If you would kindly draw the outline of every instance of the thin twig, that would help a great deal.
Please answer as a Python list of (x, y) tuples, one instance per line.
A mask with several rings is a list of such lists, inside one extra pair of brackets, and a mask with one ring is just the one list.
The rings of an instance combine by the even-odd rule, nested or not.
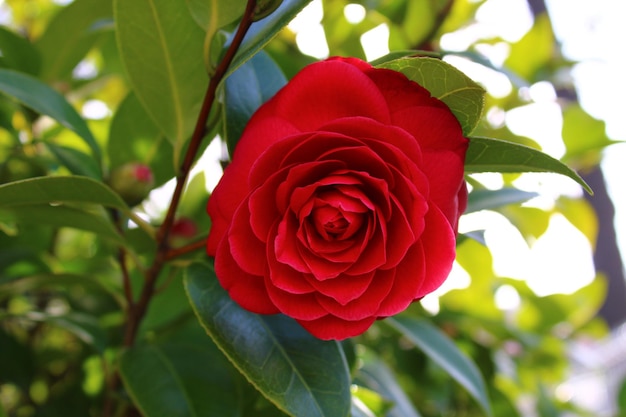
[(165, 262), (169, 259), (169, 236), (175, 217), (176, 211), (182, 195), (189, 173), (206, 132), (206, 125), (213, 104), (215, 100), (217, 88), (224, 77), (245, 35), (253, 22), (254, 12), (256, 5), (256, 0), (249, 0), (240, 24), (230, 45), (209, 83), (191, 140), (184, 159), (177, 177), (177, 183), (165, 218), (157, 233), (158, 245), (157, 251), (151, 267), (146, 271), (143, 289), (136, 304), (129, 311), (124, 341), (124, 346), (132, 346), (135, 341), (139, 325), (148, 308), (149, 303), (154, 291), (159, 274)]

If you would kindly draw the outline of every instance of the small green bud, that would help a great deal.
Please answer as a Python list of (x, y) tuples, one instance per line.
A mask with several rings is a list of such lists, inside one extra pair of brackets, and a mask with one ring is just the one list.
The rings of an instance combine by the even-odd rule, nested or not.
[(110, 187), (120, 195), (129, 206), (133, 206), (138, 204), (146, 198), (154, 185), (154, 179), (151, 169), (146, 165), (139, 163), (128, 163), (112, 170), (107, 181)]

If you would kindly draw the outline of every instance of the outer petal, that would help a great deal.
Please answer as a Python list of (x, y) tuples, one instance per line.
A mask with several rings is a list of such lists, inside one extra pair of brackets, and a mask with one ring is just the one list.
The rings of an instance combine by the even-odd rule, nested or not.
[(314, 130), (329, 121), (351, 116), (362, 116), (385, 122), (389, 122), (389, 113), (386, 101), (375, 83), (358, 68), (353, 65), (338, 60), (315, 63), (306, 67), (291, 80), (289, 84), (276, 95), (273, 100), (276, 107), (276, 114), (291, 122), (302, 131)]
[(219, 281), (223, 288), (228, 292), (232, 299), (245, 309), (258, 314), (275, 314), (279, 312), (270, 299), (266, 290), (263, 277), (248, 274), (239, 267), (231, 256), (227, 239), (223, 239), (219, 245), (215, 260), (215, 271)]
[(299, 324), (316, 337), (323, 340), (342, 340), (350, 337), (357, 336), (363, 333), (373, 324), (376, 319), (374, 317), (356, 321), (349, 321), (341, 319), (331, 315), (327, 315), (315, 320), (308, 321), (302, 320), (297, 320)]

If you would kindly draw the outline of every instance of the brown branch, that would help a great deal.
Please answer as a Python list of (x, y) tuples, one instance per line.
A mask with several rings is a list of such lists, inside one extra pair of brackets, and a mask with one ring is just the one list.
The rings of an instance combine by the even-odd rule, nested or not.
[(164, 220), (157, 233), (157, 239), (159, 243), (155, 257), (151, 266), (146, 272), (144, 285), (138, 300), (128, 312), (128, 318), (124, 340), (124, 346), (130, 347), (134, 344), (140, 323), (145, 314), (154, 291), (159, 274), (166, 261), (171, 258), (168, 240), (171, 229), (174, 222), (176, 211), (190, 171), (206, 132), (206, 124), (215, 99), (218, 86), (224, 77), (236, 53), (253, 21), (256, 4), (256, 0), (249, 0), (245, 11), (239, 26), (232, 41), (209, 83), (193, 134), (178, 175), (175, 189), (173, 193), (171, 202)]
[(206, 246), (206, 237), (203, 238), (191, 243), (184, 246), (178, 248), (170, 249), (166, 254), (166, 260), (168, 261), (180, 256), (202, 249)]

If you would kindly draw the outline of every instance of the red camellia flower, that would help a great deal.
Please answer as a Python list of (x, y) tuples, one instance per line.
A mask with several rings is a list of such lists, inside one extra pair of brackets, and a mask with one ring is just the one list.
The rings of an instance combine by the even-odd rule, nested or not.
[(466, 205), (467, 192), (464, 180), (464, 159), (468, 143), (456, 118), (444, 104), (431, 96), (427, 90), (398, 72), (374, 68), (361, 60), (350, 58), (334, 58), (307, 66), (253, 115), (221, 180), (209, 200), (208, 211), (213, 223), (207, 246), (208, 254), (215, 257), (215, 270), (221, 284), (238, 304), (250, 311), (261, 314), (282, 313), (295, 319), (314, 336), (323, 339), (342, 339), (364, 333), (375, 320), (401, 312), (411, 303), (438, 288), (449, 274), (455, 255), (455, 241), (458, 220)]

